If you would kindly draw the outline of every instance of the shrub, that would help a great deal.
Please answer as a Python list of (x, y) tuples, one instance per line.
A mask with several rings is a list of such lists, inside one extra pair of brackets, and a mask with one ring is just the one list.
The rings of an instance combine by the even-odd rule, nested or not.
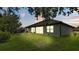
[(8, 32), (0, 32), (0, 42), (6, 42), (10, 37), (10, 33)]

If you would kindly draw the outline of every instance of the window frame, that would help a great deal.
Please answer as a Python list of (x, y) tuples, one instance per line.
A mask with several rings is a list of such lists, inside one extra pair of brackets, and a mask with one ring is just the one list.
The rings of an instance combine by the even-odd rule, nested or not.
[(35, 27), (32, 27), (31, 30), (32, 33), (35, 33)]
[(54, 32), (53, 28), (54, 30), (54, 26), (52, 25), (46, 27), (47, 29), (48, 34), (49, 33), (53, 33)]

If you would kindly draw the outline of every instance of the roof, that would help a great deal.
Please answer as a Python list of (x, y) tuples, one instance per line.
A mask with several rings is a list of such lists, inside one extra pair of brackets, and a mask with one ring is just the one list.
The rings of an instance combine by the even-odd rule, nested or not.
[(79, 26), (79, 16), (64, 16), (62, 17), (58, 18), (60, 17), (55, 18), (53, 18), (61, 21), (72, 26), (77, 27)]
[(56, 20), (52, 19), (48, 20), (44, 20), (40, 22), (27, 26), (26, 28), (33, 27), (42, 26), (46, 26), (58, 24), (63, 24), (67, 26), (75, 28), (74, 27), (74, 26), (69, 25), (61, 21)]

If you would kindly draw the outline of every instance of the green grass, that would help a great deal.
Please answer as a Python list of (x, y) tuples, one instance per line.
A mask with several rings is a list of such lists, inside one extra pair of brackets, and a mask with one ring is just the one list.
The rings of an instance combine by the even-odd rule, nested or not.
[(71, 35), (59, 37), (56, 37), (48, 35), (33, 34), (31, 33), (19, 33), (15, 34), (12, 34), (10, 39), (6, 42), (4, 43), (0, 43), (0, 51), (74, 51), (72, 50), (76, 51), (74, 50), (79, 51), (79, 33), (76, 33), (76, 36), (75, 34), (73, 35), (74, 34)]

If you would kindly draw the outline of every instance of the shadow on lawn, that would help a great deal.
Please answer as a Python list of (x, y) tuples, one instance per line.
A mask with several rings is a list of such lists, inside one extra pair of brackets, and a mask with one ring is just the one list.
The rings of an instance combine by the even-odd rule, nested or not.
[[(62, 37), (55, 37), (53, 36), (53, 37), (52, 36), (47, 37), (47, 38), (46, 37), (43, 39), (43, 37), (42, 38), (43, 40), (42, 40), (41, 39), (39, 40), (40, 37), (39, 36), (37, 41), (31, 41), (31, 40), (27, 40), (25, 39), (25, 41), (24, 40), (22, 40), (23, 38), (22, 37), (18, 40), (19, 42), (19, 43), (17, 41), (15, 47), (16, 48), (17, 45), (17, 50), (25, 50), (25, 51), (79, 51), (79, 36), (76, 37), (76, 36), (62, 36)], [(16, 49), (13, 49), (13, 50), (16, 50)], [(46, 40), (49, 39), (49, 40)], [(32, 39), (32, 38), (31, 38)], [(45, 38), (46, 38), (46, 39)], [(44, 39), (45, 39), (45, 40)], [(24, 49), (23, 49), (24, 48)]]
[(79, 35), (75, 36), (67, 36), (57, 37), (45, 35), (39, 35), (35, 34), (37, 35), (29, 34), (15, 34), (17, 35), (13, 35), (8, 42), (1, 44), (0, 45), (0, 50), (3, 51), (79, 51)]
[(0, 45), (0, 51), (30, 51), (34, 50), (32, 51), (36, 50), (35, 51), (40, 49), (38, 48), (34, 45), (33, 46), (32, 42), (29, 41), (24, 39), (24, 38), (19, 35), (17, 35), (19, 36), (15, 35), (13, 36), (12, 36), (10, 40), (8, 42), (1, 44)]
[(48, 51), (79, 51), (79, 36), (64, 36), (60, 37), (55, 37), (54, 42), (47, 48), (45, 49)]

